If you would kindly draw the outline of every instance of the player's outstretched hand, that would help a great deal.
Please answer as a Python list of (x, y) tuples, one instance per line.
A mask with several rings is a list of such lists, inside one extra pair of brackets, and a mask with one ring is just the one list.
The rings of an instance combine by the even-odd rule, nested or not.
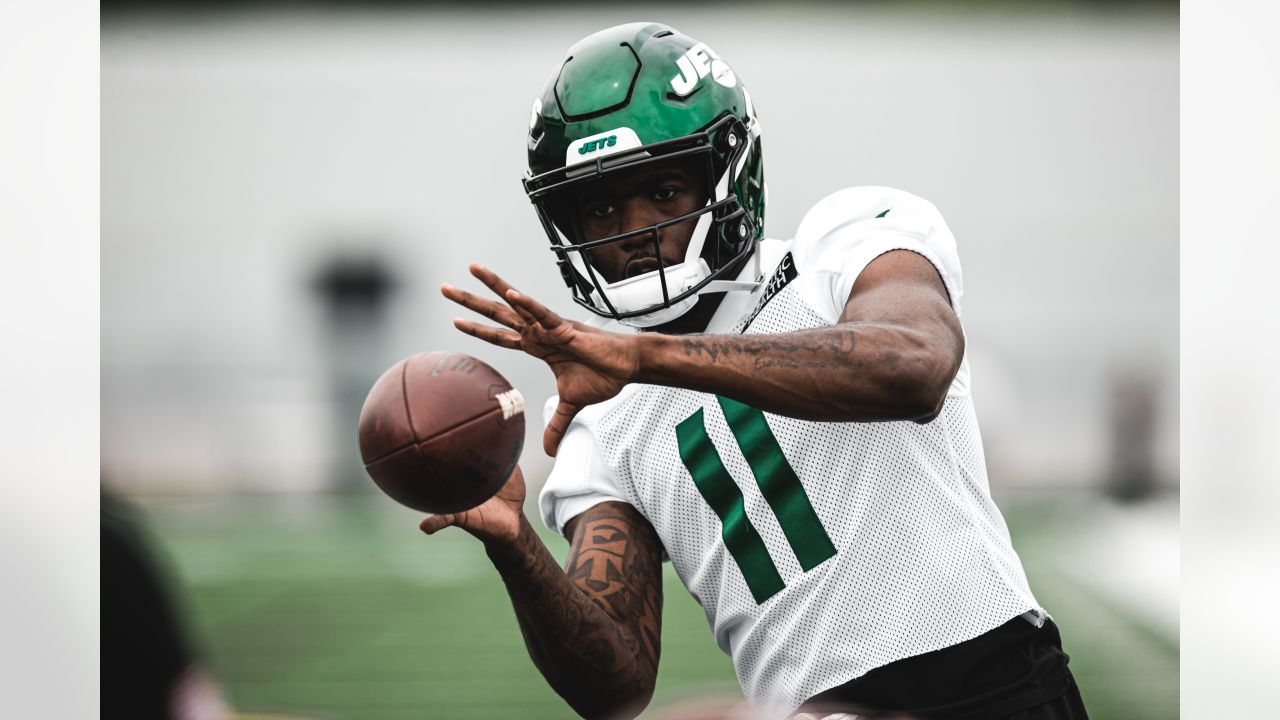
[(477, 507), (462, 512), (434, 515), (423, 520), (420, 524), (420, 530), (429, 535), (450, 526), (460, 527), (484, 542), (510, 543), (515, 541), (519, 533), (522, 510), (526, 491), (521, 469), (518, 464), (502, 488), (492, 497)]
[(520, 293), (496, 274), (477, 264), (470, 265), (470, 273), (491, 289), (502, 301), (487, 299), (446, 284), (440, 288), (445, 297), (503, 326), (495, 327), (460, 318), (454, 318), (454, 325), (463, 332), (504, 348), (521, 350), (546, 362), (556, 377), (559, 404), (544, 434), (544, 451), (553, 456), (571, 420), (581, 408), (616, 396), (626, 384), (635, 380), (640, 370), (639, 348), (635, 336), (607, 332), (561, 317), (534, 299)]

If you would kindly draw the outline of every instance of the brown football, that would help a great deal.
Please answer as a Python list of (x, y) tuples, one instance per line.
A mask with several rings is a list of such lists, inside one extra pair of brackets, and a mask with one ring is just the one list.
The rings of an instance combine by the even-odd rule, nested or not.
[(525, 434), (524, 402), (518, 391), (490, 366), (465, 354), (438, 351), (410, 356), (395, 364), (376, 381), (365, 402), (359, 420), (359, 446), (366, 470), (382, 491), (405, 506), (427, 513), (451, 513), (473, 508), (493, 496), (503, 485), (519, 459)]

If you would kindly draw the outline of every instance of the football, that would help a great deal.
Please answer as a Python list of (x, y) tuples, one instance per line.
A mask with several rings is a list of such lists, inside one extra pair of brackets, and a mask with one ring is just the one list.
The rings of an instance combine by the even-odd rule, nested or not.
[(365, 469), (381, 490), (396, 501), (415, 510), (435, 514), (465, 511), (486, 501), (500, 489), (514, 469), (522, 448), (525, 430), (523, 397), (499, 373), (483, 362), (465, 354), (439, 351), (408, 356), (384, 372), (369, 391), (359, 419), (359, 446)]

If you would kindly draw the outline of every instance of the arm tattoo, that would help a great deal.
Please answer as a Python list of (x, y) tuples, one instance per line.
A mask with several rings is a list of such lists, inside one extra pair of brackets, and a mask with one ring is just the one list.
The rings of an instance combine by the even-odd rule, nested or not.
[(591, 509), (575, 520), (573, 546), (567, 571), (561, 569), (525, 520), (515, 547), (491, 549), (490, 554), (506, 585), (531, 657), (553, 688), (582, 715), (598, 715), (623, 697), (642, 704), (653, 690), (659, 655), (662, 600), (662, 577), (659, 542), (651, 526), (632, 507), (619, 503), (606, 503)]
[(569, 561), (568, 574), (573, 583), (596, 605), (627, 630), (623, 638), (631, 652), (651, 671), (656, 671), (660, 649), (659, 639), (661, 615), (661, 566), (654, 563), (658, 554), (652, 529), (644, 528), (638, 533), (621, 513), (611, 510), (606, 514), (584, 518), (577, 527), (574, 538), (576, 550)]
[(644, 359), (638, 381), (728, 397), (769, 413), (797, 419), (823, 422), (930, 421), (937, 416), (964, 358), (964, 334), (939, 271), (929, 260), (909, 250), (894, 250), (878, 257), (862, 269), (835, 324), (780, 333), (679, 335), (652, 333), (640, 336)]
[(775, 368), (802, 369), (848, 369), (854, 357), (855, 334), (851, 329), (838, 326), (831, 326), (782, 334), (769, 334), (734, 336), (692, 336), (681, 339), (681, 346), (685, 357), (704, 359), (712, 363), (735, 356), (745, 357), (755, 369)]

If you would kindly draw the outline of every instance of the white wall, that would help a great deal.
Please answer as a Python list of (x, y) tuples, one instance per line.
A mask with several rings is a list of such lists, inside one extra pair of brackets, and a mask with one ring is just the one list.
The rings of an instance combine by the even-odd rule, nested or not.
[[(450, 329), (453, 310), (435, 291), (441, 281), (465, 282), (468, 261), (487, 263), (536, 296), (572, 308), (520, 185), (529, 105), (565, 47), (590, 31), (635, 18), (666, 21), (716, 48), (750, 89), (762, 118), (769, 189), (768, 235), (787, 238), (808, 207), (829, 191), (857, 184), (894, 185), (929, 198), (941, 209), (959, 241), (966, 282), (965, 315), (977, 402), (995, 485), (1096, 485), (1107, 466), (1109, 372), (1134, 365), (1157, 383), (1160, 460), (1167, 481), (1176, 481), (1178, 380), (1177, 140), (1178, 32), (1176, 17), (1058, 10), (1051, 14), (969, 15), (830, 8), (757, 10), (650, 8), (646, 19), (611, 9), (534, 11), (511, 5), (499, 11), (257, 13), (108, 19), (102, 38), (102, 438), (104, 470), (120, 488), (166, 492), (319, 488), (336, 455), (354, 453), (354, 417), (334, 417), (319, 320), (305, 281), (325, 253), (368, 240), (394, 257), (403, 282), (389, 336), (370, 375), (411, 352), (447, 347), (476, 354), (506, 373), (536, 407), (551, 391), (550, 375), (532, 359), (495, 351)], [(536, 479), (548, 466), (533, 428), (523, 462)]]

